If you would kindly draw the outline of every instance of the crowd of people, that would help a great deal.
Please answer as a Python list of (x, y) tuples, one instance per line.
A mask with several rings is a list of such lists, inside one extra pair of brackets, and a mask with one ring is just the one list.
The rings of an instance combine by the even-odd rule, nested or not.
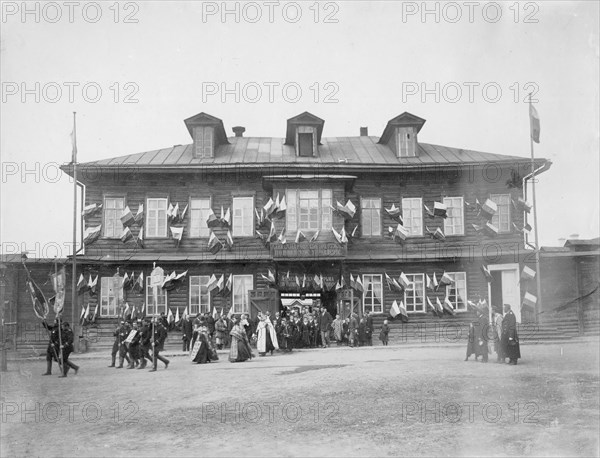
[[(338, 314), (334, 319), (325, 307), (306, 307), (276, 312), (273, 317), (269, 311), (259, 312), (254, 320), (247, 314), (214, 317), (208, 313), (185, 317), (181, 324), (182, 351), (189, 352), (191, 362), (200, 364), (219, 360), (217, 350), (229, 349), (229, 362), (245, 362), (255, 356), (253, 347), (260, 356), (272, 355), (276, 351), (288, 353), (297, 348), (328, 348), (334, 340), (337, 346), (359, 347), (373, 345), (374, 326), (372, 313), (368, 313), (360, 318), (354, 313), (343, 319)], [(133, 369), (144, 369), (150, 364), (150, 371), (156, 371), (159, 361), (167, 368), (170, 361), (160, 355), (168, 335), (169, 322), (162, 316), (141, 320), (121, 320), (113, 333), (114, 339), (109, 367)], [(488, 361), (488, 354), (492, 352), (487, 342), (493, 341), (498, 362), (504, 363), (508, 357), (510, 365), (516, 365), (520, 355), (516, 318), (509, 304), (504, 304), (504, 313), (494, 313), (493, 324), (488, 323), (488, 307), (476, 307), (476, 320), (470, 324), (465, 362), (474, 354), (475, 360)], [(61, 377), (66, 377), (70, 368), (77, 372), (80, 368), (68, 359), (73, 350), (73, 334), (68, 323), (57, 320), (53, 326), (43, 322), (49, 333), (50, 339), (46, 355), (47, 371), (42, 375), (52, 375), (52, 361), (58, 362), (61, 370)], [(384, 346), (388, 345), (390, 326), (385, 319), (379, 331), (379, 338)]]

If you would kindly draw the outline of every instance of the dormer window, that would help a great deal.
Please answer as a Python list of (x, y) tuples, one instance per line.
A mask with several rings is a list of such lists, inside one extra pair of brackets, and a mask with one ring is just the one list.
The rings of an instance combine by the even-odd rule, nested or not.
[(220, 146), (229, 144), (225, 131), (223, 123), (221, 120), (205, 113), (200, 113), (183, 121), (193, 139), (193, 156), (195, 159), (214, 158), (218, 152)]
[(320, 143), (324, 122), (323, 120), (307, 112), (305, 112), (292, 118), (288, 119), (287, 124), (285, 145), (294, 146), (297, 157), (318, 157), (319, 153), (318, 146)]
[(414, 127), (398, 127), (398, 140), (397, 144), (398, 150), (398, 157), (412, 157), (416, 156), (416, 150), (417, 136)]
[(425, 120), (409, 113), (405, 112), (394, 118), (388, 122), (378, 143), (387, 145), (395, 154), (397, 158), (414, 157), (418, 155), (418, 144), (417, 135), (425, 122)]
[(317, 155), (315, 153), (316, 149), (316, 128), (308, 126), (299, 126), (297, 129), (297, 155), (301, 157), (312, 157)]
[(210, 126), (197, 126), (193, 128), (194, 146), (194, 156), (198, 158), (210, 158), (214, 157), (213, 144), (214, 144), (213, 140), (214, 128)]

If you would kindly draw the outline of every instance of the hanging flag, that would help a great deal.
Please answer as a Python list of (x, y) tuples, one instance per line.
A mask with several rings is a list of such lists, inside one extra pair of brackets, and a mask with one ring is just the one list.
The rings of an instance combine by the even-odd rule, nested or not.
[(490, 283), (493, 281), (493, 277), (487, 265), (482, 265), (481, 268), (483, 272), (487, 282)]
[(64, 307), (65, 295), (66, 274), (64, 266), (56, 273), (51, 274), (51, 280), (52, 284), (55, 294), (54, 311), (57, 316), (61, 313)]
[(269, 199), (263, 208), (264, 210), (264, 212), (267, 217), (271, 215), (275, 208), (275, 204), (272, 198), (269, 198)]
[(285, 195), (280, 199), (279, 205), (276, 212), (276, 217), (280, 218), (284, 217), (286, 213), (287, 207)]
[(423, 204), (424, 209), (428, 217), (433, 218), (436, 216), (434, 214), (427, 205)]
[(214, 213), (212, 209), (213, 208), (209, 209), (209, 213), (206, 222), (208, 228), (212, 228), (216, 227), (220, 225), (220, 221)]
[(189, 205), (186, 205), (186, 206), (179, 216), (179, 222), (183, 222), (187, 213), (187, 212)]
[(400, 218), (401, 220), (401, 210), (397, 207), (396, 207), (394, 203), (393, 203), (391, 207), (389, 209), (384, 207), (385, 210), (390, 217), (395, 218)]
[(403, 287), (401, 288), (406, 289), (410, 288), (411, 284), (412, 284), (406, 275), (402, 272), (400, 275), (399, 280), (399, 284)]
[(399, 305), (398, 307), (400, 311), (400, 314), (401, 320), (404, 324), (405, 323), (409, 321), (409, 317), (405, 306), (402, 300), (401, 300)]
[(356, 283), (354, 277), (351, 272), (350, 277), (350, 286), (352, 289), (356, 289)]
[(447, 295), (444, 300), (443, 307), (444, 312), (446, 312), (451, 315), (455, 315), (454, 308)]
[(179, 205), (177, 202), (173, 208), (171, 215), (174, 222), (178, 222), (180, 219), (179, 209)]
[(137, 280), (133, 286), (133, 291), (139, 294), (143, 292), (144, 290), (144, 276), (143, 272), (140, 272), (140, 274), (137, 279)]
[(445, 241), (445, 236), (441, 228), (437, 227), (434, 231), (430, 229), (426, 225), (426, 231), (432, 238), (437, 239), (443, 241)]
[(342, 244), (346, 244), (348, 243), (348, 239), (346, 234), (345, 227), (342, 227), (342, 229), (340, 233), (341, 238), (341, 242)]
[(183, 312), (182, 319), (182, 320), (186, 320), (188, 316), (188, 307), (186, 307)]
[(173, 323), (175, 318), (170, 307), (168, 308), (167, 321), (167, 322), (169, 325)]
[(355, 216), (356, 208), (355, 206), (349, 199), (346, 204), (347, 205), (343, 205), (338, 201), (336, 201), (336, 206), (335, 210), (339, 213), (346, 219), (351, 219)]
[(440, 202), (434, 202), (434, 206), (433, 213), (435, 217), (438, 217), (447, 218), (447, 205), (444, 204)]
[(307, 240), (305, 235), (304, 235), (302, 231), (298, 230), (295, 239), (295, 243), (299, 243), (303, 242)]
[(136, 244), (142, 248), (144, 248), (143, 230), (143, 226), (142, 228), (140, 228), (136, 241)]
[(83, 274), (80, 274), (79, 279), (77, 285), (77, 290), (78, 294), (82, 294), (87, 290), (88, 284), (85, 280)]
[(495, 226), (490, 222), (486, 222), (485, 227), (486, 233), (489, 235), (494, 236), (498, 235), (498, 228)]
[(170, 274), (165, 277), (164, 278), (162, 283), (161, 288), (165, 290), (170, 291), (174, 289), (176, 285), (175, 283), (176, 273), (177, 272), (173, 271)]
[(436, 297), (436, 307), (437, 309), (439, 314), (443, 315), (444, 311), (444, 308), (438, 297)]
[(170, 230), (172, 235), (172, 239), (176, 240), (178, 246), (181, 241), (183, 235), (184, 227), (178, 227), (170, 226)]
[(540, 144), (540, 119), (537, 111), (535, 107), (531, 103), (531, 99), (529, 103), (530, 127), (530, 135), (532, 140), (536, 143)]
[(441, 318), (442, 314), (440, 314), (438, 310), (434, 304), (433, 305), (431, 301), (428, 296), (426, 298), (428, 306), (431, 310), (433, 315), (439, 318), (440, 316)]
[(473, 223), (471, 225), (476, 232), (479, 233), (483, 232), (485, 230), (485, 226), (483, 225), (481, 225)]
[(525, 294), (522, 303), (524, 305), (532, 307), (536, 307), (535, 306), (537, 302), (537, 297), (529, 292), (525, 292)]
[(181, 284), (186, 276), (187, 276), (188, 271), (187, 270), (179, 274), (177, 274), (174, 280), (174, 283), (177, 285)]
[(264, 243), (262, 244), (268, 245), (267, 236), (258, 230), (256, 230), (256, 236)]
[(170, 202), (166, 213), (168, 220), (172, 220), (174, 216), (174, 212), (175, 208)]
[(137, 308), (134, 304), (132, 307), (131, 316), (131, 320), (134, 321), (136, 320), (138, 314), (137, 309)]
[(215, 255), (223, 248), (223, 244), (219, 239), (214, 233), (215, 232), (211, 231), (208, 243), (208, 250), (214, 255)]
[(267, 241), (270, 243), (274, 242), (277, 240), (277, 236), (275, 228), (275, 225), (272, 221), (271, 224), (270, 230)]
[(233, 306), (231, 306), (227, 314), (227, 317), (230, 321), (231, 319), (234, 314), (233, 310)]
[(125, 304), (126, 306), (123, 311), (122, 316), (123, 319), (127, 320), (127, 316), (130, 315), (131, 311), (130, 306), (127, 301)]
[(323, 287), (321, 280), (318, 274), (315, 274), (313, 278), (313, 282), (315, 286), (315, 288), (320, 289), (324, 288)]
[(91, 273), (89, 277), (88, 287), (90, 296), (95, 296), (96, 294), (97, 283), (98, 279), (98, 274), (92, 281)]
[(515, 209), (526, 212), (526, 213), (530, 213), (531, 209), (532, 209), (532, 205), (527, 202), (522, 198), (518, 197), (516, 201), (512, 198), (512, 203)]
[(141, 226), (143, 224), (144, 216), (144, 205), (145, 204), (141, 203), (138, 208), (137, 212), (134, 218), (134, 221), (136, 224)]
[(179, 307), (176, 307), (175, 321), (174, 321), (176, 326), (180, 324), (181, 320), (179, 313)]
[(122, 224), (127, 227), (134, 223), (135, 220), (133, 215), (129, 207), (130, 206), (126, 206), (123, 211), (120, 218)]
[(213, 319), (215, 319), (215, 321), (218, 317), (218, 313), (216, 307), (213, 306), (213, 310), (212, 315)]
[(123, 232), (120, 237), (120, 240), (124, 243), (128, 241), (133, 238), (133, 235), (129, 227), (125, 227)]
[(45, 320), (49, 312), (49, 306), (43, 293), (31, 277), (28, 270), (27, 275), (26, 283), (32, 300), (33, 308), (34, 312), (39, 319)]
[(498, 211), (497, 204), (493, 201), (490, 199), (486, 199), (486, 201), (481, 205), (480, 206), (480, 210), (481, 216), (488, 218), (486, 219), (491, 219), (496, 213)]
[[(126, 271), (122, 281), (122, 288), (124, 289), (130, 286), (131, 280), (131, 279)], [(132, 276), (133, 278), (133, 275)]]
[(217, 286), (218, 280), (214, 274), (212, 274), (207, 285), (207, 289), (209, 293), (210, 292), (216, 288), (217, 288)]
[(282, 245), (287, 243), (287, 241), (285, 235), (285, 228), (282, 228), (281, 232), (278, 237), (278, 240)]
[(310, 239), (309, 242), (316, 242), (319, 236), (320, 232), (320, 230), (317, 230)]
[(85, 206), (82, 212), (82, 216), (85, 217), (89, 216), (95, 213), (101, 209), (102, 209), (103, 205), (102, 204), (98, 205), (96, 203), (92, 203), (92, 204)]
[(454, 282), (450, 276), (444, 271), (444, 272), (440, 280), (440, 285), (449, 285), (453, 283), (455, 283)]
[(82, 305), (82, 307), (79, 320), (79, 324), (83, 326), (85, 314), (86, 309), (85, 305)]
[(84, 317), (84, 323), (89, 323), (90, 317), (90, 304), (88, 303)]
[(426, 289), (433, 291), (433, 285), (430, 277), (426, 273), (425, 278), (426, 276)]
[(439, 285), (436, 276), (435, 271), (432, 276), (432, 283), (435, 291), (437, 291), (439, 287)]
[(224, 287), (224, 292), (230, 293), (232, 290), (233, 274), (230, 274), (230, 275), (227, 280)]
[(406, 229), (403, 225), (399, 223), (394, 231), (392, 228), (389, 228), (393, 230), (393, 236), (394, 240), (398, 240), (402, 241), (406, 240), (406, 239), (408, 235), (408, 229)]
[(90, 244), (94, 242), (99, 238), (101, 231), (102, 226), (100, 224), (99, 226), (91, 227), (86, 228), (84, 232), (84, 244)]
[(401, 314), (400, 308), (396, 300), (394, 300), (392, 305), (390, 309), (390, 315), (394, 318), (399, 315)]
[(364, 290), (364, 286), (360, 275), (357, 275), (356, 280), (356, 288), (359, 292), (363, 292)]
[(221, 221), (222, 225), (225, 227), (229, 227), (231, 223), (231, 218), (230, 209), (229, 207), (223, 216), (222, 214)]
[(276, 284), (276, 280), (274, 275), (269, 268), (267, 276), (261, 274), (261, 277), (265, 280), (270, 284), (274, 285)]
[(532, 280), (535, 278), (536, 272), (532, 269), (526, 266), (524, 266), (521, 275), (521, 280), (526, 280), (524, 281)]

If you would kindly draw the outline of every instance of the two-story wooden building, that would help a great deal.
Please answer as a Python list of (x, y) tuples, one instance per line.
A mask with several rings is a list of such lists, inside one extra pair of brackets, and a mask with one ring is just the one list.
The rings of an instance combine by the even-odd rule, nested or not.
[[(79, 307), (99, 304), (100, 320), (119, 317), (125, 304), (149, 314), (174, 312), (249, 312), (253, 301), (268, 298), (278, 304), (282, 296), (290, 298), (304, 296), (318, 298), (332, 313), (369, 312), (386, 317), (394, 301), (405, 306), (408, 316), (435, 320), (433, 309), (450, 303), (456, 317), (466, 316), (468, 299), (475, 302), (482, 296), (495, 304), (511, 303), (519, 319), (524, 292), (535, 293), (535, 286), (521, 279), (524, 264), (534, 268), (532, 251), (525, 247), (528, 208), (523, 183), (532, 176), (531, 159), (421, 143), (418, 139), (425, 120), (406, 112), (390, 120), (380, 135), (371, 137), (363, 127), (359, 136), (325, 137), (325, 121), (307, 112), (282, 122), (282, 137), (246, 137), (242, 126), (232, 128), (236, 136), (228, 137), (223, 121), (203, 112), (184, 121), (193, 142), (156, 150), (79, 164), (77, 178), (85, 188), (85, 253), (77, 257), (83, 279), (98, 278), (97, 295), (81, 295)], [(544, 159), (535, 159), (535, 175), (547, 170), (552, 163)], [(71, 164), (62, 169), (73, 176)]]

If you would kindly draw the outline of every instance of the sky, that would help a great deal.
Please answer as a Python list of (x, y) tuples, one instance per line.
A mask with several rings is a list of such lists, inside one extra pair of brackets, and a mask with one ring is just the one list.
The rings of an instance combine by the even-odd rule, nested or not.
[(73, 184), (57, 167), (70, 161), (73, 112), (77, 112), (78, 162), (86, 162), (192, 142), (182, 120), (203, 111), (222, 119), (229, 136), (234, 125), (245, 126), (245, 136), (285, 137), (285, 120), (307, 110), (325, 120), (323, 136), (359, 136), (359, 127), (368, 126), (370, 135), (380, 136), (388, 120), (405, 111), (426, 119), (418, 141), (485, 152), (530, 157), (527, 93), (531, 92), (541, 121), (541, 138), (534, 155), (552, 160), (552, 168), (541, 176), (536, 187), (540, 245), (559, 246), (574, 233), (585, 239), (599, 236), (599, 148), (599, 3), (594, 1), (548, 2), (414, 2), (373, 1), (321, 2), (151, 2), (74, 2), (72, 7), (62, 2), (2, 2), (0, 61), (2, 88), (0, 128), (0, 150), (2, 163), (0, 236), (2, 253), (30, 251), (32, 257), (68, 256), (72, 237)]

